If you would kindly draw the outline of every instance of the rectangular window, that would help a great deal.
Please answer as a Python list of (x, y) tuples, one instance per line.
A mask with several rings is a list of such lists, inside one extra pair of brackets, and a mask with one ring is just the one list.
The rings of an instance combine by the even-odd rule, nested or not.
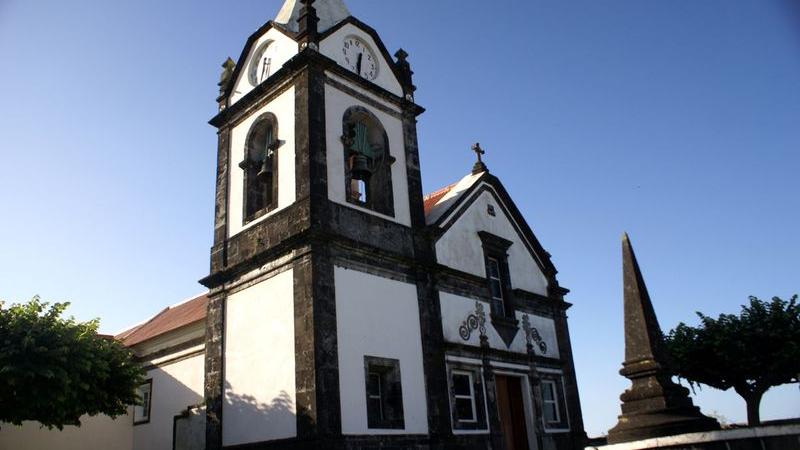
[(399, 360), (366, 356), (364, 360), (365, 366), (365, 385), (367, 409), (368, 429), (404, 429), (404, 420), (401, 378)]
[(152, 380), (151, 378), (137, 388), (137, 394), (142, 404), (134, 406), (134, 425), (144, 424), (150, 422), (150, 416), (152, 400)]
[(471, 372), (453, 371), (452, 381), (453, 385), (453, 392), (455, 407), (455, 417), (458, 422), (470, 423), (477, 421), (474, 386), (473, 385), (473, 376)]
[(488, 257), (488, 261), (487, 274), (489, 281), (492, 300), (495, 300), (499, 306), (501, 314), (505, 315), (503, 288), (503, 282), (501, 274), (500, 263), (496, 258)]
[(557, 390), (555, 380), (542, 380), (542, 390), (544, 419), (547, 424), (560, 423), (560, 415), (557, 398)]
[(448, 377), (450, 392), (450, 398), (453, 431), (467, 431), (488, 430), (482, 376), (480, 367), (467, 364), (451, 363), (448, 367)]
[(569, 430), (569, 424), (563, 385), (563, 378), (557, 374), (543, 374), (540, 385), (542, 406), (542, 418), (545, 430), (549, 432)]

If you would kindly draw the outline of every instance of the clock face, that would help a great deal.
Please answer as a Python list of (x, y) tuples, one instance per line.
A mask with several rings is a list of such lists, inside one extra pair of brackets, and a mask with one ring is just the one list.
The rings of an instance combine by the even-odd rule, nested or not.
[(374, 51), (364, 41), (357, 37), (353, 36), (349, 36), (344, 39), (342, 50), (342, 56), (340, 60), (345, 67), (366, 79), (373, 80), (377, 77), (379, 68), (378, 61)]
[(260, 45), (254, 53), (250, 63), (248, 77), (250, 82), (253, 86), (257, 86), (279, 69), (276, 64), (277, 43), (273, 41), (269, 40)]

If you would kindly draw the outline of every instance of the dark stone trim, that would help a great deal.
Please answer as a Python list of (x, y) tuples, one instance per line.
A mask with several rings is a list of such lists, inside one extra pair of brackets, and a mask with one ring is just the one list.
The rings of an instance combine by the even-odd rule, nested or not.
[(313, 50), (307, 48), (303, 50), (289, 60), (277, 71), (266, 80), (254, 88), (233, 104), (221, 111), (208, 122), (218, 128), (241, 120), (252, 108), (260, 106), (274, 98), (294, 84), (297, 77), (304, 74), (309, 66), (314, 66), (327, 68), (338, 64), (331, 59), (324, 56)]
[(218, 450), (222, 448), (222, 421), (224, 394), (224, 318), (226, 295), (224, 291), (209, 292), (209, 297), (206, 321), (205, 374), (204, 395), (206, 406), (206, 450)]
[(333, 265), (322, 246), (314, 246), (312, 252), (294, 263), (295, 329), (295, 370), (297, 421), (297, 434), (300, 439), (337, 437), (341, 435), (341, 418), (335, 290)]
[(563, 385), (566, 398), (566, 405), (569, 416), (570, 431), (571, 439), (577, 448), (580, 445), (581, 449), (588, 438), (584, 430), (584, 425), (582, 415), (582, 408), (577, 384), (577, 380), (566, 312), (563, 311), (555, 317), (555, 328), (560, 357), (563, 362)]
[(513, 243), (513, 242), (498, 236), (492, 234), (485, 231), (480, 231), (477, 233), (482, 243), (484, 248), (492, 252), (499, 253), (506, 253)]
[[(517, 353), (493, 348), (489, 347), (485, 350), (479, 347), (445, 341), (444, 345), (445, 353), (449, 356), (463, 357), (477, 359), (481, 359), (485, 353), (486, 357), (492, 361), (502, 362), (522, 365), (527, 366), (529, 361), (527, 353)], [(556, 358), (536, 355), (534, 360), (537, 366), (541, 368), (550, 368), (558, 370), (563, 370), (565, 362), (562, 357)]]
[(560, 311), (565, 311), (574, 306), (570, 303), (565, 301), (560, 297), (556, 296), (550, 297), (535, 293), (526, 290), (515, 288), (513, 291), (515, 299), (521, 300), (517, 305), (524, 309), (526, 303), (533, 305), (540, 305), (547, 308), (548, 316), (553, 318)]
[(329, 76), (326, 79), (326, 83), (336, 89), (359, 100), (368, 105), (386, 114), (401, 120), (403, 117), (402, 113), (390, 108), (383, 104), (364, 94)]
[[(490, 299), (489, 289), (484, 278), (443, 266), (439, 264), (436, 268), (437, 288), (442, 292), (483, 301), (489, 303)], [(563, 310), (569, 308), (571, 304), (551, 297), (547, 297), (519, 289), (512, 289), (515, 311), (553, 318)]]
[(500, 421), (499, 412), (497, 401), (497, 388), (493, 369), (491, 365), (489, 356), (491, 351), (486, 336), (481, 336), (480, 350), (481, 354), (480, 359), (484, 377), (484, 381), (486, 388), (486, 400), (488, 408), (489, 438), (492, 444), (492, 448), (503, 449), (505, 448)]
[(228, 189), (230, 150), (230, 142), (231, 132), (230, 128), (219, 129), (218, 136), (217, 161), (215, 196), (214, 247), (212, 247), (210, 264), (213, 272), (213, 267), (223, 267), (227, 264), (226, 243), (229, 231), (228, 226)]
[(221, 112), (209, 121), (209, 124), (219, 128), (228, 127), (235, 127), (248, 118), (256, 111), (273, 101), (294, 86), (294, 81), (301, 72), (290, 73), (286, 72), (282, 69), (270, 78), (278, 76), (273, 82), (265, 82), (254, 88), (230, 107)]
[(327, 69), (332, 73), (363, 89), (368, 91), (385, 101), (398, 106), (405, 112), (417, 116), (425, 112), (424, 108), (411, 101), (397, 95), (369, 81), (347, 69), (339, 65), (335, 61), (330, 60), (335, 64)]

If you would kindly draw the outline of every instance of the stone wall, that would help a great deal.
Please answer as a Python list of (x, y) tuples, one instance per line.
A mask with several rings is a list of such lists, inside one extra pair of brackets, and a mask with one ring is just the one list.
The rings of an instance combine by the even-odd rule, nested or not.
[(794, 423), (746, 428), (738, 428), (707, 432), (683, 434), (610, 445), (586, 447), (586, 450), (644, 450), (649, 449), (672, 450), (800, 450), (800, 423)]

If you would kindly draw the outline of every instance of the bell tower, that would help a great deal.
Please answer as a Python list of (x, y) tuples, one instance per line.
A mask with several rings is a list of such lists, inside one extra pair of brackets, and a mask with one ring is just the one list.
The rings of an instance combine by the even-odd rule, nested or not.
[[(275, 442), (301, 442), (333, 448), (356, 448), (385, 435), (427, 435), (447, 426), (445, 390), (444, 370), (438, 309), (427, 268), (436, 263), (432, 246), (426, 234), (415, 118), (425, 110), (416, 104), (408, 54), (401, 49), (392, 57), (374, 29), (351, 16), (342, 0), (287, 0), (277, 15), (249, 37), (237, 61), (226, 61), (220, 83), (219, 112), (209, 123), (218, 129), (214, 238), (209, 275), (200, 282), (210, 289), (206, 336), (205, 393), (207, 409), (206, 444), (208, 449)], [(400, 415), (391, 403), (382, 404), (379, 418), (370, 405), (369, 382), (373, 372), (385, 377), (385, 396), (400, 399)]]

